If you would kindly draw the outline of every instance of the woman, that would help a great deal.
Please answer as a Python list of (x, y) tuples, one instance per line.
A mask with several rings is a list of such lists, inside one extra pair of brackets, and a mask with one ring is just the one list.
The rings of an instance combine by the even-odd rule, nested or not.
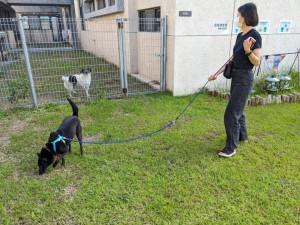
[[(238, 34), (235, 45), (233, 49), (234, 55), (233, 60), (232, 79), (230, 92), (231, 94), (225, 113), (224, 120), (227, 136), (225, 148), (218, 154), (224, 157), (230, 157), (236, 153), (236, 149), (239, 141), (248, 142), (248, 137), (245, 119), (244, 109), (248, 99), (249, 94), (252, 89), (254, 81), (254, 76), (252, 70), (253, 66), (258, 66), (260, 62), (262, 42), (260, 34), (253, 28), (258, 25), (258, 17), (256, 5), (252, 3), (248, 3), (238, 8), (238, 17), (236, 23), (238, 27), (242, 28), (242, 32)], [(218, 75), (222, 73), (225, 69), (225, 67), (216, 74), (212, 75), (207, 79), (210, 81), (216, 79)], [(254, 43), (252, 37), (257, 41)]]

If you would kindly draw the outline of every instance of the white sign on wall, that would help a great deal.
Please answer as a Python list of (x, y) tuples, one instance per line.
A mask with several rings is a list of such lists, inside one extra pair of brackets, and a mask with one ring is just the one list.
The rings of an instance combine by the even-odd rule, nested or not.
[(259, 21), (258, 26), (257, 24), (256, 29), (259, 33), (264, 34), (268, 34), (269, 32), (269, 21)]
[(279, 32), (280, 33), (290, 33), (291, 22), (289, 21), (280, 21)]
[(213, 28), (212, 33), (213, 35), (217, 35), (228, 34), (228, 21), (226, 20), (213, 20)]

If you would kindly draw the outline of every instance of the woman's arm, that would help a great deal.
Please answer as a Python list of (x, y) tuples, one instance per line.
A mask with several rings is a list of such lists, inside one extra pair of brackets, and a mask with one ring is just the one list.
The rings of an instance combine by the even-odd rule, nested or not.
[[(253, 51), (248, 57), (250, 61), (254, 66), (258, 66), (260, 63), (261, 53), (261, 49), (259, 48), (254, 50)], [(250, 53), (252, 44), (253, 44), (251, 38), (252, 37), (250, 37), (246, 39), (243, 44), (245, 53), (247, 54)]]
[[(257, 49), (253, 50), (253, 53), (248, 56), (248, 57), (250, 61), (254, 66), (258, 66), (260, 63), (261, 53), (261, 49)], [(249, 51), (250, 52), (245, 52), (247, 53), (251, 52)]]
[(212, 75), (209, 77), (208, 76), (208, 81), (214, 80), (217, 79), (218, 75), (224, 72), (226, 65), (233, 59), (233, 55), (228, 61), (228, 63), (225, 64), (217, 73)]

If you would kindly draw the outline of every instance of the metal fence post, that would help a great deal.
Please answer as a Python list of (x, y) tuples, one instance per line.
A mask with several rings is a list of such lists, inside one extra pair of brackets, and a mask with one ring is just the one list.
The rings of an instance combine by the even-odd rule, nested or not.
[(22, 17), (19, 13), (18, 15), (18, 19), (20, 35), (22, 43), (24, 54), (26, 64), (30, 86), (32, 94), (33, 101), (34, 107), (38, 107), (38, 103), (37, 100), (36, 95), (33, 78), (32, 73), (31, 65), (30, 62), (30, 58), (28, 52), (27, 44), (26, 43), (26, 39), (24, 31), (24, 29), (22, 21)]
[(167, 19), (166, 15), (164, 18), (160, 20), (161, 26), (160, 34), (161, 38), (160, 42), (160, 54), (161, 58), (160, 65), (160, 86), (161, 92), (165, 92), (166, 80), (166, 28), (167, 24), (166, 23)]
[(125, 32), (124, 25), (124, 21), (126, 21), (126, 19), (124, 18), (121, 19), (122, 25), (121, 29), (122, 35), (122, 42), (123, 58), (123, 65), (124, 87), (123, 92), (127, 97), (128, 93), (128, 85), (127, 68), (127, 64), (126, 49)]
[(119, 60), (120, 77), (120, 83), (122, 91), (124, 91), (124, 86), (123, 69), (123, 57), (122, 38), (121, 29), (123, 25), (123, 23), (122, 23), (119, 15), (117, 15), (116, 20), (118, 28), (117, 30), (118, 44)]

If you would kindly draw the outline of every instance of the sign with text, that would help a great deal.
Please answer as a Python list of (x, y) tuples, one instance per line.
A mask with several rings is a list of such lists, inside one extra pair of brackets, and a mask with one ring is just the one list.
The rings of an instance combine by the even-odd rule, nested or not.
[(217, 35), (228, 34), (228, 21), (226, 20), (213, 20), (213, 28), (212, 33), (213, 35)]
[(179, 11), (179, 16), (182, 17), (191, 17), (192, 15), (192, 11)]

